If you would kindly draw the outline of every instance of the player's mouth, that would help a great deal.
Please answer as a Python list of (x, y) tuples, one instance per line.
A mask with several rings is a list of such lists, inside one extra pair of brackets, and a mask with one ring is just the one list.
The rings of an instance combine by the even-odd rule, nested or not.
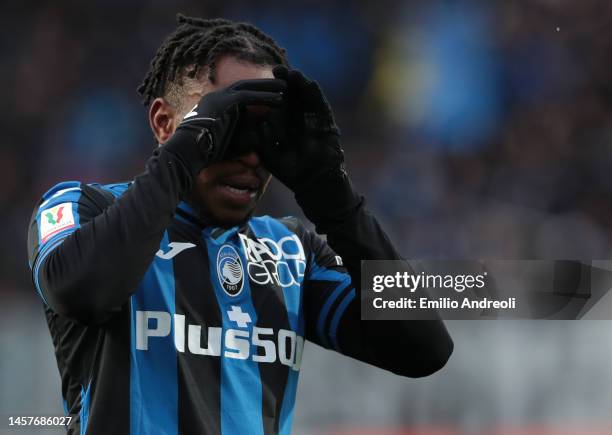
[(237, 205), (247, 205), (256, 198), (261, 185), (261, 181), (259, 178), (251, 176), (237, 176), (221, 180), (218, 184), (219, 193), (221, 193), (225, 199)]

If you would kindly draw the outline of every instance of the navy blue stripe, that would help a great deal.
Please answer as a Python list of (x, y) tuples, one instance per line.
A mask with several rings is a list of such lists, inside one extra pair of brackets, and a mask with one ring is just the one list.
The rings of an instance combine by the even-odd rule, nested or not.
[(334, 313), (330, 327), (330, 335), (333, 347), (340, 352), (341, 350), (339, 347), (337, 339), (337, 330), (341, 319), (345, 311), (349, 305), (354, 299), (356, 295), (356, 290), (352, 289), (344, 298)]
[[(183, 350), (178, 352), (179, 378), (178, 402), (179, 408), (179, 432), (183, 435), (221, 434), (220, 384), (221, 372), (221, 361), (219, 356), (201, 355), (190, 351), (188, 341), (189, 325), (201, 325), (200, 347), (209, 349), (209, 328), (222, 328), (221, 314), (207, 265), (209, 261), (205, 245), (199, 244), (194, 248), (186, 250), (173, 258), (176, 281), (176, 314), (184, 316)], [(192, 225), (176, 224), (169, 229), (170, 240), (185, 242), (200, 239), (201, 229), (194, 230)]]
[[(168, 435), (178, 435), (178, 395), (177, 372), (177, 353), (174, 340), (175, 288), (173, 264), (172, 260), (164, 260), (156, 257), (145, 274), (140, 286), (131, 298), (131, 355), (130, 388), (130, 425), (132, 434), (157, 433)], [(136, 348), (138, 344), (137, 328), (157, 329), (169, 323), (169, 330), (159, 336), (144, 337), (140, 335), (140, 349)], [(166, 231), (160, 246), (165, 252), (168, 248), (168, 234)], [(142, 349), (144, 343), (146, 349)]]
[(350, 281), (340, 282), (331, 294), (327, 299), (321, 310), (320, 314), (318, 318), (316, 328), (317, 334), (322, 344), (326, 347), (330, 347), (329, 341), (324, 329), (325, 325), (327, 319), (332, 306), (335, 301), (343, 291), (350, 285)]
[[(277, 268), (277, 273), (281, 282), (294, 282), (291, 285), (282, 287), (286, 310), (291, 329), (298, 332), (298, 318), (300, 311), (300, 306), (305, 267), (300, 266), (299, 261), (306, 262), (305, 256), (303, 259), (296, 258), (285, 260), (287, 267)], [(284, 238), (297, 238), (296, 234), (292, 232), (284, 225), (276, 220), (269, 218), (255, 218), (248, 222), (254, 234), (258, 238), (270, 238), (273, 240), (278, 241)], [(298, 250), (296, 242), (290, 240), (283, 245), (284, 254), (286, 254), (298, 257), (300, 253), (303, 254), (304, 250), (300, 239), (300, 245)], [(290, 251), (291, 246), (294, 250)]]
[[(275, 331), (291, 329), (297, 333), (299, 343), (303, 343), (304, 328), (303, 313), (301, 309), (302, 295), (306, 259), (301, 240), (284, 225), (276, 220), (266, 217), (250, 219), (249, 225), (253, 232), (252, 236), (248, 231), (245, 236), (273, 240), (277, 243), (284, 239), (282, 250), (285, 258), (280, 259), (281, 263), (277, 263), (276, 272), (281, 283), (292, 283), (283, 287), (272, 283), (265, 285), (251, 283), (252, 293), (259, 317), (258, 327), (272, 327)], [(259, 367), (262, 381), (264, 428), (266, 434), (288, 433), (291, 426), (299, 372), (297, 368), (272, 364), (260, 363)], [(243, 240), (243, 245), (248, 245), (247, 241)], [(267, 260), (270, 255), (263, 255)], [(283, 268), (277, 265), (284, 264)]]

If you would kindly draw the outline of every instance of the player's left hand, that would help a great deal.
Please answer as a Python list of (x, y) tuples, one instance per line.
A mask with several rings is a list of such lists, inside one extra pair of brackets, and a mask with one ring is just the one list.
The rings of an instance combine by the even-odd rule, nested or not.
[(287, 82), (287, 87), (284, 106), (274, 110), (261, 125), (260, 154), (266, 167), (271, 173), (296, 194), (307, 190), (322, 177), (345, 177), (344, 155), (340, 142), (340, 131), (335, 122), (331, 107), (317, 82), (310, 80), (299, 71), (289, 70), (283, 66), (276, 66), (273, 71), (276, 78)]
[(331, 107), (317, 82), (310, 80), (298, 70), (290, 70), (283, 66), (276, 66), (273, 71), (275, 78), (285, 80), (287, 84), (284, 101), (284, 105), (273, 109), (265, 121), (259, 125), (260, 136), (258, 152), (265, 166), (273, 175), (294, 192), (297, 202), (310, 220), (318, 224), (323, 223), (340, 222), (360, 204), (362, 199), (352, 188), (345, 166), (344, 153), (340, 143), (340, 131), (335, 121)]

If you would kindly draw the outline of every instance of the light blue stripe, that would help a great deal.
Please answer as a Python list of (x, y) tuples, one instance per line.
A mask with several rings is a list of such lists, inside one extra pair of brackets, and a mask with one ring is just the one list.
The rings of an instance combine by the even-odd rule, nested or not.
[(82, 182), (76, 181), (64, 181), (66, 182), (61, 182), (55, 185), (43, 194), (42, 198), (45, 200), (50, 198), (50, 197), (56, 193), (61, 190), (73, 188), (78, 187), (80, 187), (81, 183)]
[[(249, 330), (249, 338), (252, 334), (252, 328), (256, 323), (257, 317), (250, 293), (250, 288), (245, 269), (247, 263), (235, 228), (224, 233), (221, 237), (215, 240), (210, 236), (210, 232), (205, 230), (203, 233), (208, 246), (211, 282), (213, 286), (222, 315), (223, 330), (221, 364), (221, 431), (223, 435), (237, 435), (247, 433), (255, 435), (263, 434), (262, 399), (262, 387), (258, 364), (252, 360), (251, 356), (257, 351), (255, 346), (250, 347), (250, 357), (246, 360), (228, 358), (225, 354), (225, 333), (228, 329)], [(221, 247), (227, 243), (236, 250), (242, 262), (244, 286), (241, 292), (235, 297), (228, 295), (222, 288), (217, 271), (217, 255)], [(233, 306), (240, 307), (241, 311), (249, 314), (251, 321), (247, 327), (239, 327), (236, 322), (229, 319), (228, 312)]]
[[(168, 435), (178, 435), (178, 396), (177, 353), (174, 341), (174, 325), (172, 320), (175, 313), (175, 286), (173, 261), (156, 258), (145, 274), (140, 286), (131, 298), (131, 350), (130, 403), (131, 435), (154, 433)], [(172, 327), (169, 334), (164, 337), (149, 337), (147, 350), (136, 350), (136, 311), (160, 311), (169, 313)], [(168, 249), (168, 234), (166, 231), (160, 246), (164, 251)]]
[(356, 295), (356, 290), (352, 289), (344, 298), (340, 304), (337, 308), (332, 319), (330, 327), (330, 336), (332, 340), (332, 343), (335, 349), (340, 352), (341, 351), (338, 344), (337, 339), (337, 329), (340, 321), (344, 313), (348, 306), (355, 297)]
[[(38, 214), (39, 214), (41, 208), (47, 208), (51, 204), (55, 204), (63, 202), (71, 202), (73, 201), (71, 193), (80, 190), (81, 182), (77, 181), (69, 181), (65, 182), (61, 182), (55, 185), (42, 195), (42, 201), (39, 207)], [(58, 198), (63, 198), (59, 201)], [(79, 192), (77, 195), (81, 193)]]
[(80, 435), (85, 435), (87, 430), (89, 412), (90, 404), (90, 393), (91, 381), (88, 385), (86, 390), (81, 387), (81, 398), (80, 421)]

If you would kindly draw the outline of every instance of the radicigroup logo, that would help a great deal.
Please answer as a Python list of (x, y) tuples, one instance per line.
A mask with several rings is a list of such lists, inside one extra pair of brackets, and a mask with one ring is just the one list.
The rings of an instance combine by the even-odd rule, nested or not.
[(220, 249), (217, 256), (217, 271), (220, 284), (225, 292), (231, 296), (237, 296), (242, 290), (244, 283), (244, 274), (242, 262), (235, 248), (225, 243)]

